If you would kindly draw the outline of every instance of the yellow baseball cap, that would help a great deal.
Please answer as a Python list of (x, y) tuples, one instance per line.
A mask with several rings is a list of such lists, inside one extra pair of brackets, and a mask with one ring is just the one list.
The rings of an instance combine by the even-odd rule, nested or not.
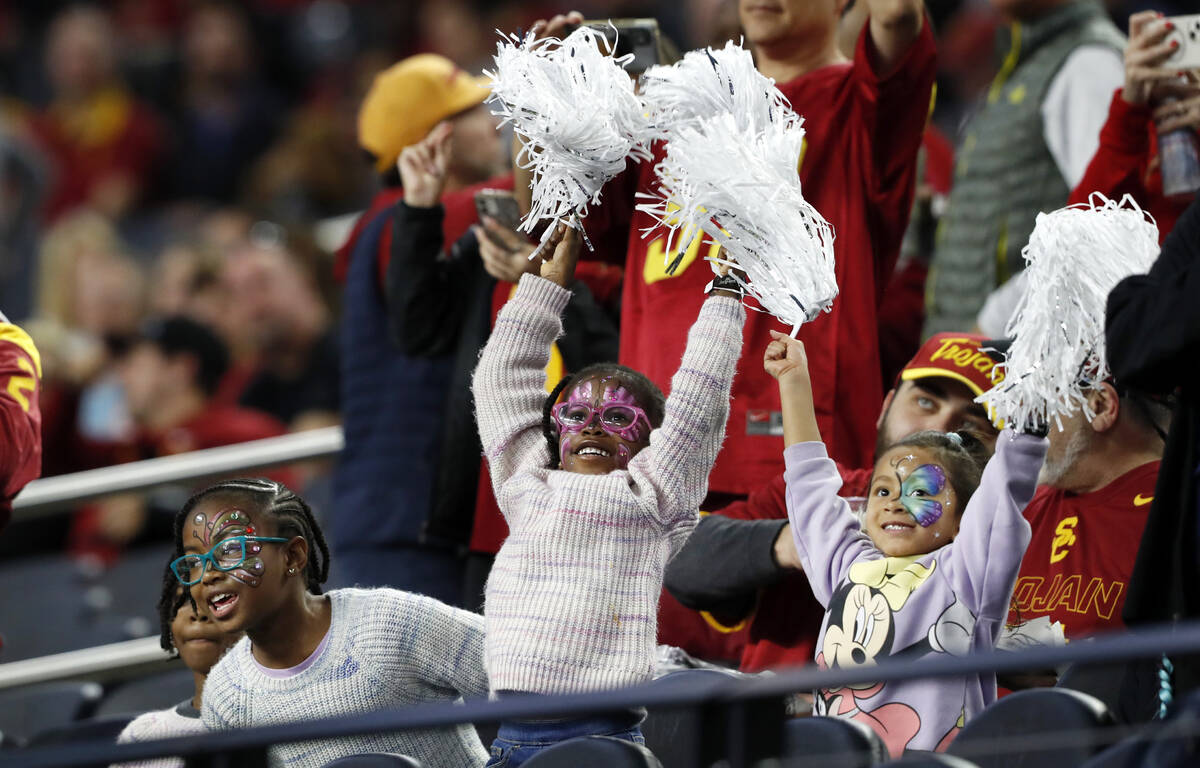
[(470, 76), (445, 57), (434, 54), (418, 54), (405, 59), (378, 74), (375, 78), (363, 101), (358, 120), (359, 145), (376, 156), (376, 170), (383, 174), (393, 165), (404, 148), (420, 141), (441, 121), (482, 103), (490, 94), (487, 78)]

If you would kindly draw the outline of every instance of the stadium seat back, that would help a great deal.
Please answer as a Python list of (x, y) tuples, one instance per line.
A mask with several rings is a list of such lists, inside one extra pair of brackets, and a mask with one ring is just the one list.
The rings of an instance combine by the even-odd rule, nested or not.
[(391, 753), (367, 753), (343, 757), (326, 764), (325, 768), (425, 768), (425, 764), (421, 761), (410, 756)]
[[(697, 707), (674, 708), (660, 707), (648, 707), (647, 718), (641, 725), (647, 748), (660, 760), (664, 768), (694, 768), (705, 764), (705, 739), (716, 735), (718, 729), (706, 729), (704, 725), (704, 711)], [(657, 688), (671, 690), (710, 691), (727, 685), (735, 677), (728, 673), (710, 669), (677, 670), (655, 680), (652, 685)]]
[(662, 764), (648, 748), (617, 738), (601, 736), (591, 736), (568, 740), (542, 751), (522, 764), (530, 768), (663, 768)]
[(0, 732), (21, 742), (28, 741), (34, 734), (67, 725), (90, 716), (95, 710), (103, 694), (103, 688), (95, 682), (65, 681), (20, 687), (0, 692)]
[(126, 714), (137, 714), (170, 708), (192, 697), (195, 690), (194, 673), (185, 667), (179, 668), (126, 682), (105, 695), (96, 710), (97, 717)]
[(791, 719), (785, 724), (785, 765), (789, 768), (815, 768), (834, 765), (850, 768), (864, 768), (878, 764), (888, 758), (888, 750), (879, 736), (872, 729), (858, 722), (835, 717), (814, 716)]
[(981, 768), (1070, 768), (1080, 765), (1105, 746), (1104, 728), (1111, 724), (1111, 716), (1103, 703), (1092, 696), (1068, 689), (1043, 688), (1020, 691), (999, 700), (969, 722), (950, 745), (948, 753), (973, 761)]
[(120, 733), (135, 718), (131, 713), (112, 716), (91, 718), (37, 733), (29, 740), (29, 746), (36, 746), (94, 741), (108, 741), (115, 742)]

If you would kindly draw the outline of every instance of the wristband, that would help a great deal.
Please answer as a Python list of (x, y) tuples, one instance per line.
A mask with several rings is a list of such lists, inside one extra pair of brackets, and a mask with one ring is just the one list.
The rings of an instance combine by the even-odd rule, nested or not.
[(718, 275), (706, 286), (705, 293), (710, 294), (715, 290), (724, 290), (738, 295), (744, 297), (744, 289), (740, 282), (733, 276), (728, 275)]

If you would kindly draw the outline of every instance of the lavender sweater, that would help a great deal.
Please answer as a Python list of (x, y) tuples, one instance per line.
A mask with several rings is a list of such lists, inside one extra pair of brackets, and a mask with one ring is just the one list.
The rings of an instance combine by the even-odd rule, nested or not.
[[(850, 667), (874, 663), (885, 656), (903, 655), (914, 659), (941, 652), (959, 656), (992, 649), (1001, 632), (1022, 558), (1030, 539), (1030, 529), (1021, 512), (1033, 495), (1046, 448), (1046, 440), (1005, 430), (997, 440), (997, 448), (964, 512), (955, 541), (927, 554), (910, 557), (885, 557), (863, 531), (844, 500), (836, 496), (842, 479), (821, 443), (799, 443), (785, 450), (788, 514), (800, 558), (816, 598), (827, 608), (815, 657), (821, 667)], [(931, 750), (944, 748), (966, 721), (996, 699), (996, 682), (993, 674), (820, 690), (816, 693), (815, 712), (857, 720), (877, 730), (895, 757), (905, 748)]]
[(706, 495), (708, 475), (723, 439), (731, 384), (740, 350), (744, 310), (734, 298), (707, 298), (690, 332), (681, 366), (673, 378), (663, 424), (651, 433), (649, 446), (632, 458), (627, 469), (596, 476), (549, 469), (547, 444), (542, 430), (545, 372), (552, 342), (562, 331), (560, 315), (571, 293), (540, 277), (524, 275), (514, 297), (502, 309), (473, 378), (478, 424), (498, 504), (511, 530), (491, 570), (485, 594), (485, 661), (491, 690), (558, 693), (625, 686), (650, 679), (655, 664), (657, 607), (666, 563), (698, 522), (698, 506)]

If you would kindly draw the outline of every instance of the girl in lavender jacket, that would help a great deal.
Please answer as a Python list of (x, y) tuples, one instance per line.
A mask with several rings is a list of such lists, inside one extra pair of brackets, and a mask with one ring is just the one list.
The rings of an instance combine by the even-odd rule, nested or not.
[[(885, 656), (963, 655), (992, 649), (1000, 635), (1031, 529), (1021, 513), (1033, 494), (1047, 447), (1044, 437), (1005, 431), (998, 440), (995, 454), (983, 470), (978, 443), (969, 433), (922, 432), (898, 442), (876, 459), (862, 527), (837, 493), (842, 482), (818, 432), (803, 344), (775, 333), (764, 355), (764, 368), (779, 381), (784, 421), (786, 501), (796, 547), (815, 596), (826, 608), (815, 661), (824, 669), (872, 665)], [(987, 674), (880, 684), (861, 684), (815, 692), (815, 712), (860, 721), (879, 733), (894, 757), (905, 749), (944, 750), (965, 722), (997, 698), (995, 676)]]
[[(502, 309), (473, 378), (478, 425), (496, 497), (511, 531), (491, 570), (485, 594), (485, 658), (490, 687), (495, 694), (552, 694), (618, 687), (650, 680), (655, 662), (657, 609), (666, 563), (695, 526), (710, 471), (723, 437), (745, 315), (737, 294), (719, 288), (711, 292), (689, 334), (687, 346), (664, 406), (657, 388), (636, 371), (609, 364), (576, 373), (547, 396), (544, 386), (552, 341), (562, 332), (560, 315), (569, 298), (577, 247), (574, 235), (557, 232), (553, 259), (541, 265), (541, 276), (523, 275), (514, 297)], [(609, 735), (640, 743), (640, 712), (626, 717), (502, 723), (488, 765), (513, 767), (555, 742), (582, 735)]]

